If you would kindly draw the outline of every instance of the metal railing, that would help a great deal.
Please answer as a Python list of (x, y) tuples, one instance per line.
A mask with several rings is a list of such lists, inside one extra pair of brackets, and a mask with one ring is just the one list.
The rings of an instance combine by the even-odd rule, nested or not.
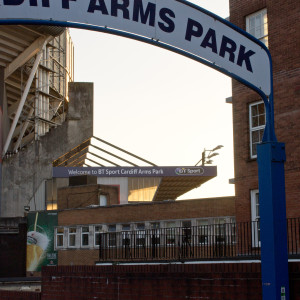
[[(149, 229), (134, 231), (129, 231), (100, 233), (98, 241), (99, 247), (99, 261), (136, 261), (165, 260), (169, 261), (174, 260), (197, 260), (220, 259), (260, 259), (260, 231), (259, 222), (230, 223), (214, 225), (206, 225), (187, 227)], [(300, 218), (287, 220), (288, 240), (288, 249), (290, 257), (300, 257)]]

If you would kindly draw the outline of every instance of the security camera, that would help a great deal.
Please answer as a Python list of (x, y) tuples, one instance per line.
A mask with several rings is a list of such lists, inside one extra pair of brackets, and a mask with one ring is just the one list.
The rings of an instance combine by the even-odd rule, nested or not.
[(29, 210), (30, 212), (30, 206), (26, 205), (25, 207), (24, 205), (24, 211), (28, 212)]

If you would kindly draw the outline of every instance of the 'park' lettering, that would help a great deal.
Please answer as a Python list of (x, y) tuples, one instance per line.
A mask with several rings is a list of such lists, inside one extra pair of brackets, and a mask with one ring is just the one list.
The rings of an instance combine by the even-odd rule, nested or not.
[[(240, 45), (239, 49), (237, 54), (238, 47), (237, 43), (228, 37), (223, 34), (221, 41), (219, 51), (217, 42), (216, 33), (212, 28), (209, 28), (200, 44), (201, 47), (206, 48), (210, 48), (212, 52), (218, 55), (223, 58), (227, 58), (231, 62), (236, 64), (242, 68), (244, 63), (248, 72), (253, 72), (251, 61), (251, 57), (256, 53), (251, 50), (246, 50), (246, 47), (244, 45)], [(194, 20), (189, 18), (187, 24), (185, 36), (185, 40), (191, 42), (193, 38), (201, 38), (203, 34), (204, 30), (202, 25), (198, 22)]]

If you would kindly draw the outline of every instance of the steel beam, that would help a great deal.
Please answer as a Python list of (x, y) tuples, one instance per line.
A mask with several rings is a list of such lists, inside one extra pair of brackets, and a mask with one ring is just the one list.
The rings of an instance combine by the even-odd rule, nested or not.
[(31, 58), (43, 49), (45, 42), (49, 40), (50, 36), (42, 36), (37, 39), (28, 47), (13, 61), (5, 68), (4, 75), (5, 79), (6, 79), (15, 71), (20, 67), (23, 65)]
[[(43, 54), (43, 51), (40, 51), (37, 55), (35, 61), (28, 79), (22, 96), (12, 124), (2, 151), (2, 156), (3, 158), (7, 151), (11, 141), (13, 134), (14, 131), (16, 127), (21, 113), (28, 94), (32, 83), (39, 64)], [(43, 45), (44, 48), (52, 37), (48, 37), (45, 41)]]

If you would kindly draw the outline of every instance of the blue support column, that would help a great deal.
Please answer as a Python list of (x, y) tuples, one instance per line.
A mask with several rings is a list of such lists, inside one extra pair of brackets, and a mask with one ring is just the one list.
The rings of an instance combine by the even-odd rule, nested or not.
[(260, 216), (261, 257), (262, 279), (263, 300), (289, 300), (289, 284), (288, 261), (287, 232), (285, 189), (284, 164), (285, 160), (285, 144), (276, 142), (263, 142), (257, 146), (257, 158), (258, 164), (259, 186)]

